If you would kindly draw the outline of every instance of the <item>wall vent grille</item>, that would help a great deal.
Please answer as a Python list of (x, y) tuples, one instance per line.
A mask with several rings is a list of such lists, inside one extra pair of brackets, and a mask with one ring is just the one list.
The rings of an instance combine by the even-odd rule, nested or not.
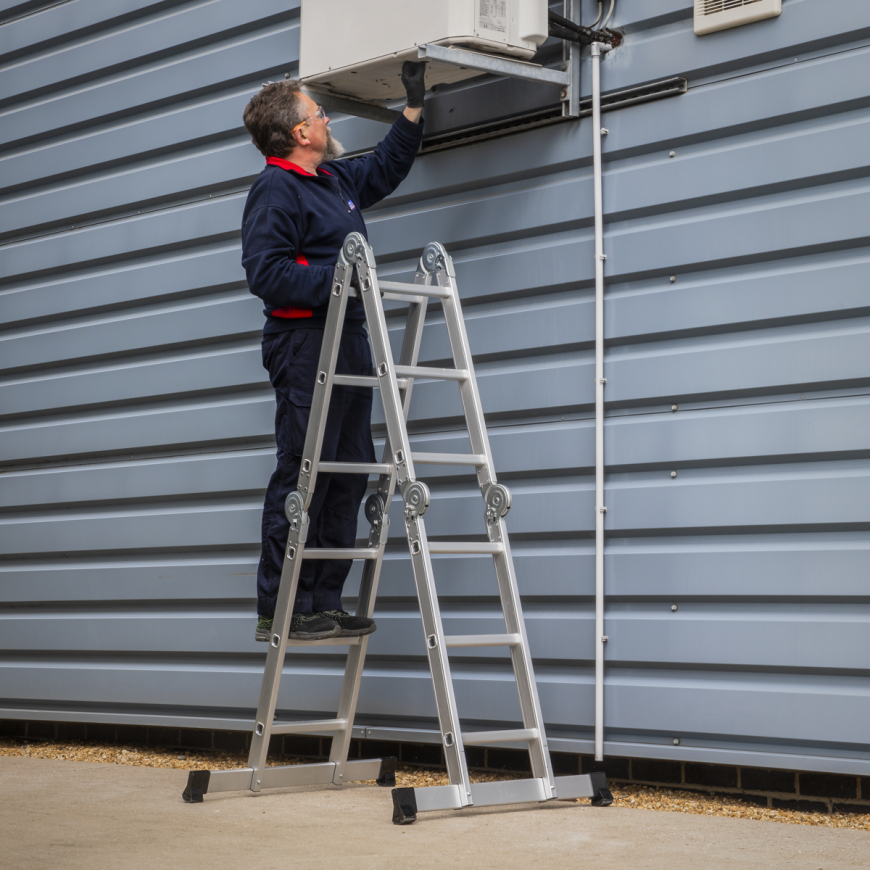
[(782, 0), (695, 0), (694, 29), (696, 34), (702, 35), (773, 17), (780, 16), (782, 9)]

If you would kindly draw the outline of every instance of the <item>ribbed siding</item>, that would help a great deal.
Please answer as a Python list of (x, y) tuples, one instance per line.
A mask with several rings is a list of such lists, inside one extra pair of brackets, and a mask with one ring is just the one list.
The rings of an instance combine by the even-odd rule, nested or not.
[[(864, 0), (841, 0), (833, 17), (819, 0), (790, 0), (781, 18), (699, 39), (693, 35), (689, 0), (619, 0), (617, 25), (626, 29), (625, 45), (603, 63), (606, 91), (680, 74), (691, 80), (687, 95), (606, 114), (607, 303), (607, 749), (615, 754), (858, 772), (870, 769), (864, 723), (870, 714), (870, 341), (868, 132), (870, 124), (870, 21)], [(239, 260), (239, 224), (247, 186), (263, 164), (241, 126), (241, 110), (262, 81), (296, 71), (299, 9), (270, 0), (167, 3), (73, 0), (5, 23), (0, 74), (0, 361), (0, 716), (192, 724), (253, 715), (264, 655), (252, 638), (261, 499), (274, 462), (273, 398), (259, 360), (260, 303), (248, 294)], [(396, 195), (366, 215), (382, 275), (406, 276), (426, 241), (442, 240), (454, 256), (498, 471), (515, 495), (509, 522), (545, 715), (554, 748), (589, 751), (593, 710), (593, 261), (590, 121), (583, 119), (423, 156)], [(360, 701), (360, 722), (372, 737), (399, 731), (431, 739), (434, 706), (413, 587), (397, 514)], [(437, 557), (434, 564), (448, 633), (498, 632), (500, 623), (489, 560)], [(460, 711), (468, 722), (513, 723), (520, 715), (506, 657), (481, 649), (453, 657)], [(329, 713), (337, 700), (343, 658), (323, 647), (290, 658), (279, 707)], [(470, 479), (424, 466), (434, 497), (426, 522), (431, 535), (453, 538), (482, 530), (482, 502)], [(419, 449), (462, 449), (455, 384), (418, 384), (411, 423)], [(332, 125), (352, 151), (372, 146), (386, 128), (346, 118)], [(434, 363), (448, 356), (445, 331), (437, 325), (424, 339), (423, 358)], [(34, 4), (5, 4), (0, 17), (31, 11)]]

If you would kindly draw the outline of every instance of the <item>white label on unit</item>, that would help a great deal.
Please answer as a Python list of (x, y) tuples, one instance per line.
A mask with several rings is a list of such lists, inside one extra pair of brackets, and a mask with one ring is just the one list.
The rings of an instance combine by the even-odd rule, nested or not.
[(781, 15), (782, 9), (782, 0), (695, 0), (694, 15), (694, 31), (698, 36)]
[(507, 29), (507, 4), (506, 0), (479, 0), (479, 28), (489, 30), (505, 33)]

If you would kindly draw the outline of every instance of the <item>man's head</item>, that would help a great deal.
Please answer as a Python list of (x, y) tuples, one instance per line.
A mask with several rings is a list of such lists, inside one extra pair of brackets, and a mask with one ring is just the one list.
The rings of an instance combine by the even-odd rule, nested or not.
[(312, 99), (302, 92), (298, 82), (290, 80), (266, 84), (250, 101), (245, 109), (243, 119), (254, 144), (263, 155), (283, 158), (315, 166), (324, 161), (336, 159), (344, 153), (343, 147), (331, 135), (328, 125), (329, 120)]

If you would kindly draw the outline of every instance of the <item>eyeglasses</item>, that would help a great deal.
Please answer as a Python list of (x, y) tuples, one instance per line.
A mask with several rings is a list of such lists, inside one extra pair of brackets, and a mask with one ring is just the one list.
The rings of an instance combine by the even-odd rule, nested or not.
[(291, 131), (291, 134), (301, 127), (304, 126), (319, 116), (322, 120), (326, 121), (326, 116), (324, 108), (322, 106), (318, 106), (317, 110), (314, 115), (311, 116), (302, 122), (293, 127)]

